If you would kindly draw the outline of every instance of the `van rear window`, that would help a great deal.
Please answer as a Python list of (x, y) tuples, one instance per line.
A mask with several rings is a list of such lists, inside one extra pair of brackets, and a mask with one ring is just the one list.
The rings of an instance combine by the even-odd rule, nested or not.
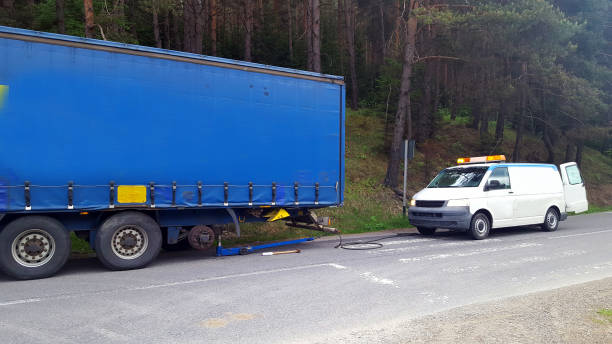
[(481, 181), (488, 169), (488, 167), (457, 167), (455, 168), (448, 168), (439, 173), (428, 186), (428, 188), (441, 188), (464, 187), (478, 187)]

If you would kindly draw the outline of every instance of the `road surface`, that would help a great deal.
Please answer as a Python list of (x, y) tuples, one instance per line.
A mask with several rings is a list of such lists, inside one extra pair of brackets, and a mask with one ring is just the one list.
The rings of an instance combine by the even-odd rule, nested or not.
[[(164, 253), (150, 266), (141, 270), (117, 272), (107, 271), (94, 259), (71, 260), (57, 276), (43, 280), (15, 281), (0, 274), (0, 343), (8, 343), (157, 343), (295, 343), (329, 342), (335, 338), (359, 338), (360, 332), (376, 332), (383, 343), (388, 329), (415, 318), (457, 307), (612, 277), (612, 212), (572, 217), (560, 224), (557, 232), (544, 232), (528, 227), (494, 231), (488, 240), (475, 241), (460, 233), (443, 232), (431, 237), (424, 237), (407, 230), (382, 241), (384, 247), (374, 250), (359, 251), (336, 249), (337, 240), (332, 238), (296, 245), (302, 253), (266, 257), (258, 254), (219, 258), (193, 251)], [(390, 235), (385, 233), (349, 240), (364, 240)]]

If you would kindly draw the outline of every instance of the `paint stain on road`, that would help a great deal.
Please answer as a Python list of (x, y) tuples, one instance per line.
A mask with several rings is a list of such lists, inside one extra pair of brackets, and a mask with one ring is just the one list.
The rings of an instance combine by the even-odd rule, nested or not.
[(240, 321), (249, 320), (256, 318), (256, 316), (255, 314), (243, 313), (238, 313), (240, 314), (235, 314), (231, 315), (231, 318), (234, 320)]
[(200, 322), (200, 326), (211, 329), (223, 328), (227, 326), (233, 322), (253, 320), (259, 316), (255, 314), (245, 313), (239, 313), (235, 314), (231, 313), (226, 313), (225, 317), (217, 318), (210, 318)]
[(210, 318), (201, 322), (200, 325), (203, 327), (209, 328), (213, 329), (220, 328), (227, 326), (230, 322), (226, 319), (220, 318)]

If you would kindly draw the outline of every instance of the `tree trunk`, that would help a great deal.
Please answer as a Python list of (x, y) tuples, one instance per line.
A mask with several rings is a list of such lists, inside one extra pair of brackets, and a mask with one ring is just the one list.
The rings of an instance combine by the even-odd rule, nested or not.
[(554, 159), (554, 150), (553, 145), (551, 141), (550, 134), (550, 130), (551, 130), (547, 124), (544, 124), (543, 137), (543, 141), (547, 150), (548, 155), (547, 160), (548, 163), (554, 164), (555, 160)]
[(504, 102), (502, 102), (502, 108), (498, 111), (496, 127), (495, 135), (496, 145), (501, 146), (504, 137), (505, 115), (504, 116), (505, 111)]
[(288, 38), (289, 58), (291, 63), (293, 63), (294, 58), (293, 39), (293, 14), (291, 0), (287, 0), (287, 4), (288, 26)]
[(353, 0), (348, 0), (345, 4), (344, 8), (345, 12), (345, 30), (348, 54), (349, 54), (349, 64), (351, 84), (351, 102), (350, 106), (355, 111), (358, 107), (358, 84), (356, 70), (356, 57), (354, 37), (355, 35), (355, 17)]
[(166, 12), (164, 16), (164, 44), (165, 44), (164, 48), (167, 49), (171, 49), (170, 46), (170, 40), (171, 42), (170, 35), (170, 11), (166, 9)]
[(212, 56), (216, 56), (217, 54), (217, 11), (216, 0), (210, 0), (211, 26), (210, 34), (211, 44), (211, 50), (210, 52)]
[(516, 138), (514, 148), (512, 155), (512, 161), (516, 162), (520, 160), (520, 153), (521, 143), (523, 132), (523, 122), (526, 115), (527, 103), (527, 64), (523, 62), (522, 67), (522, 73), (521, 96), (521, 106), (520, 112), (517, 112), (516, 134)]
[(90, 38), (94, 37), (93, 36), (94, 22), (94, 17), (93, 0), (84, 0), (85, 22), (85, 37)]
[(307, 70), (312, 71), (314, 62), (313, 54), (312, 29), (312, 7), (311, 0), (304, 0), (304, 26), (305, 38), (307, 53)]
[(381, 50), (381, 64), (384, 64), (386, 56), (386, 45), (385, 32), (384, 11), (384, 4), (383, 0), (380, 0), (379, 3), (380, 24), (380, 28)]
[(252, 0), (244, 0), (245, 25), (244, 51), (244, 61), (252, 61), (252, 44), (253, 22), (253, 7)]
[(346, 36), (345, 31), (344, 0), (338, 0), (337, 3), (337, 27), (336, 27), (339, 47), (338, 48), (338, 54), (340, 71), (340, 75), (345, 75), (345, 65), (344, 61), (345, 45), (345, 38)]
[(12, 10), (14, 6), (14, 0), (2, 0), (2, 7), (8, 9), (8, 10)]
[(193, 11), (191, 7), (191, 1), (184, 1), (183, 14), (183, 51), (189, 52), (193, 52), (193, 38), (192, 40), (193, 35), (194, 21)]
[(195, 12), (195, 24), (193, 40), (193, 52), (197, 54), (203, 54), (203, 42), (206, 13), (206, 7), (204, 1), (195, 0), (196, 5), (194, 6)]
[(153, 24), (153, 28), (155, 43), (157, 48), (161, 48), (162, 44), (160, 36), (159, 22), (158, 17), (158, 9), (154, 7), (153, 9), (152, 7)]
[(576, 146), (576, 152), (575, 161), (578, 166), (581, 167), (583, 148), (584, 145), (583, 142), (579, 142)]
[(56, 0), (56, 15), (57, 21), (58, 33), (63, 34), (65, 34), (65, 23), (64, 4), (64, 0)]
[[(407, 139), (411, 139), (412, 135), (411, 122), (411, 103), (410, 98), (412, 69), (416, 46), (417, 22), (417, 17), (410, 13), (407, 22), (407, 30), (405, 30), (405, 42), (400, 91), (398, 103), (398, 108), (395, 117), (395, 124), (386, 176), (383, 184), (394, 189), (398, 186), (398, 174), (399, 170), (402, 139), (406, 136)], [(410, 0), (410, 7), (411, 12), (418, 5), (415, 0)], [(404, 131), (406, 119), (409, 123), (407, 136)]]
[(320, 4), (319, 0), (311, 0), (312, 12), (312, 46), (313, 62), (312, 69), (314, 72), (321, 73), (321, 54), (320, 49), (321, 45), (320, 28)]
[(173, 13), (172, 16), (172, 28), (174, 39), (174, 43), (171, 47), (176, 50), (181, 50), (182, 46), (179, 32), (179, 28), (178, 17), (177, 15)]
[(572, 145), (571, 143), (567, 143), (566, 147), (565, 156), (564, 162), (568, 162), (571, 161), (572, 149)]

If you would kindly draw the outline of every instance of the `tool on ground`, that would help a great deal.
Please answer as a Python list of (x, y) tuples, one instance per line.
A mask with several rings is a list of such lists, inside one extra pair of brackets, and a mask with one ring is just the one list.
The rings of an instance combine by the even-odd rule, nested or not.
[(284, 254), (299, 253), (302, 251), (298, 249), (294, 249), (296, 250), (280, 251), (268, 252), (264, 252), (263, 251), (262, 256), (267, 256)]

